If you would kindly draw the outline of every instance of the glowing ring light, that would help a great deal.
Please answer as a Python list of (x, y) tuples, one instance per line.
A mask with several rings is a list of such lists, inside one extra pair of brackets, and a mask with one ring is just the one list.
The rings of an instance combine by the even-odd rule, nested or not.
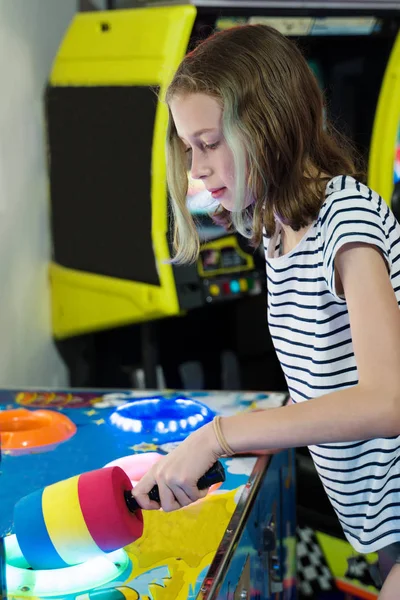
[(18, 453), (30, 452), (35, 449), (40, 448), (45, 450), (67, 440), (76, 433), (76, 425), (65, 415), (56, 411), (48, 410), (37, 410), (33, 411), (23, 408), (0, 411), (0, 429), (2, 440), (2, 446), (4, 450), (8, 450)]
[(143, 443), (152, 443), (160, 445), (166, 443), (182, 441), (191, 433), (212, 420), (216, 414), (208, 406), (196, 400), (182, 396), (167, 397), (163, 396), (134, 398), (129, 402), (118, 407), (109, 417), (109, 423), (120, 430), (120, 434), (128, 436), (130, 443), (138, 444)]
[(41, 597), (71, 594), (82, 592), (102, 586), (115, 580), (125, 581), (131, 572), (131, 563), (127, 554), (122, 548), (106, 555), (97, 557), (81, 564), (61, 569), (43, 570), (32, 570), (22, 555), (15, 535), (5, 537), (6, 561), (6, 577), (8, 594), (20, 597)]

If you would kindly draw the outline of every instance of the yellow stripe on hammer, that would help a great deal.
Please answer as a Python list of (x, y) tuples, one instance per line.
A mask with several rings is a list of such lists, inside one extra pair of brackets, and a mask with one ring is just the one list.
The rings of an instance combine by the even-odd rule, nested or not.
[(56, 550), (62, 559), (69, 565), (79, 564), (95, 556), (104, 554), (99, 548), (93, 539), (84, 520), (80, 505), (78, 493), (78, 482), (80, 475), (68, 479), (49, 486), (44, 489), (42, 499), (42, 511), (49, 536)]

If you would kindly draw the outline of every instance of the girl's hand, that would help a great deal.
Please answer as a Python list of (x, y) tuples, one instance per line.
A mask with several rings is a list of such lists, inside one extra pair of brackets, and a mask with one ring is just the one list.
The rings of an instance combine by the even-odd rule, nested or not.
[(197, 482), (217, 460), (222, 454), (211, 422), (193, 433), (172, 452), (157, 462), (144, 476), (135, 487), (132, 494), (143, 509), (155, 510), (161, 507), (158, 503), (149, 499), (148, 494), (154, 485), (158, 485), (161, 504), (162, 509), (167, 512), (179, 509), (207, 495), (207, 490), (200, 491), (197, 487)]

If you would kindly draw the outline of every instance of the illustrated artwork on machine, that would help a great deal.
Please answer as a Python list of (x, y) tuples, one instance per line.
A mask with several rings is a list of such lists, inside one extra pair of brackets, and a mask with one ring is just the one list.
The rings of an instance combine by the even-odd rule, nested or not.
[[(7, 441), (7, 448), (3, 448), (2, 469), (0, 532), (5, 542), (7, 590), (9, 599), (43, 599), (172, 600), (197, 598), (218, 548), (250, 478), (257, 458), (250, 456), (221, 459), (226, 479), (213, 484), (205, 498), (179, 511), (168, 513), (161, 511), (129, 511), (123, 498), (149, 468), (193, 430), (211, 420), (215, 415), (282, 405), (286, 394), (246, 393), (144, 393), (138, 392), (92, 393), (88, 392), (0, 392), (0, 427)], [(295, 530), (290, 521), (294, 506), (294, 498), (288, 497), (280, 519), (287, 534), (279, 547), (284, 576), (281, 583), (290, 595), (294, 585), (294, 548)], [(72, 425), (71, 435), (56, 442), (47, 433), (48, 423), (35, 416), (44, 412), (53, 413)], [(250, 560), (255, 551), (249, 537), (243, 559)], [(235, 564), (239, 581), (243, 566), (239, 555)], [(293, 478), (288, 471), (287, 488), (293, 489)], [(59, 420), (51, 419), (52, 427), (59, 428)], [(42, 428), (45, 432), (42, 441), (38, 433)], [(261, 501), (272, 503), (272, 497)]]

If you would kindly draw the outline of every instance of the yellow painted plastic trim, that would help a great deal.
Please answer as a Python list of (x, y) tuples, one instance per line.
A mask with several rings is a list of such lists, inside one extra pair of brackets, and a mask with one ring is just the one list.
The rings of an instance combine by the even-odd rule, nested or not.
[(49, 268), (54, 336), (58, 339), (99, 330), (109, 327), (116, 327), (175, 315), (180, 313), (179, 306), (174, 303), (175, 296), (168, 299), (169, 289), (157, 286), (78, 271), (63, 267), (55, 263), (51, 263)]
[[(360, 554), (355, 552), (347, 541), (316, 531), (316, 537), (332, 574), (335, 579), (354, 586), (354, 590), (364, 591), (373, 593), (377, 591), (372, 585), (367, 586), (357, 580), (350, 580), (345, 577), (348, 567), (347, 559)], [(376, 563), (378, 559), (377, 553), (374, 552), (362, 555), (365, 560), (371, 564)]]
[(80, 13), (75, 16), (59, 48), (50, 77), (50, 84), (54, 86), (95, 85), (155, 85), (165, 83), (172, 79), (173, 74), (186, 51), (197, 9), (190, 5), (182, 5)]
[(201, 247), (201, 251), (206, 250), (220, 250), (227, 246), (233, 247), (240, 256), (246, 261), (246, 265), (235, 266), (235, 267), (211, 270), (204, 271), (201, 259), (198, 259), (198, 271), (201, 277), (206, 277), (215, 276), (221, 274), (226, 274), (252, 270), (255, 268), (252, 256), (243, 251), (240, 247), (236, 235), (232, 235), (230, 236), (226, 236), (206, 243)]
[(374, 122), (369, 163), (368, 183), (370, 187), (380, 194), (390, 206), (394, 185), (394, 174), (395, 152), (400, 121), (400, 34), (398, 34), (393, 47), (383, 80)]
[[(50, 86), (140, 86), (147, 85), (159, 87), (161, 100), (179, 63), (186, 52), (197, 9), (190, 5), (85, 13), (79, 13), (72, 22), (59, 49), (50, 77)], [(181, 314), (172, 266), (169, 262), (170, 256), (167, 238), (168, 234), (165, 147), (168, 114), (166, 105), (158, 100), (153, 131), (151, 172), (152, 242), (160, 282), (157, 286), (68, 269), (54, 263), (50, 267), (54, 336), (59, 339), (108, 328)]]

